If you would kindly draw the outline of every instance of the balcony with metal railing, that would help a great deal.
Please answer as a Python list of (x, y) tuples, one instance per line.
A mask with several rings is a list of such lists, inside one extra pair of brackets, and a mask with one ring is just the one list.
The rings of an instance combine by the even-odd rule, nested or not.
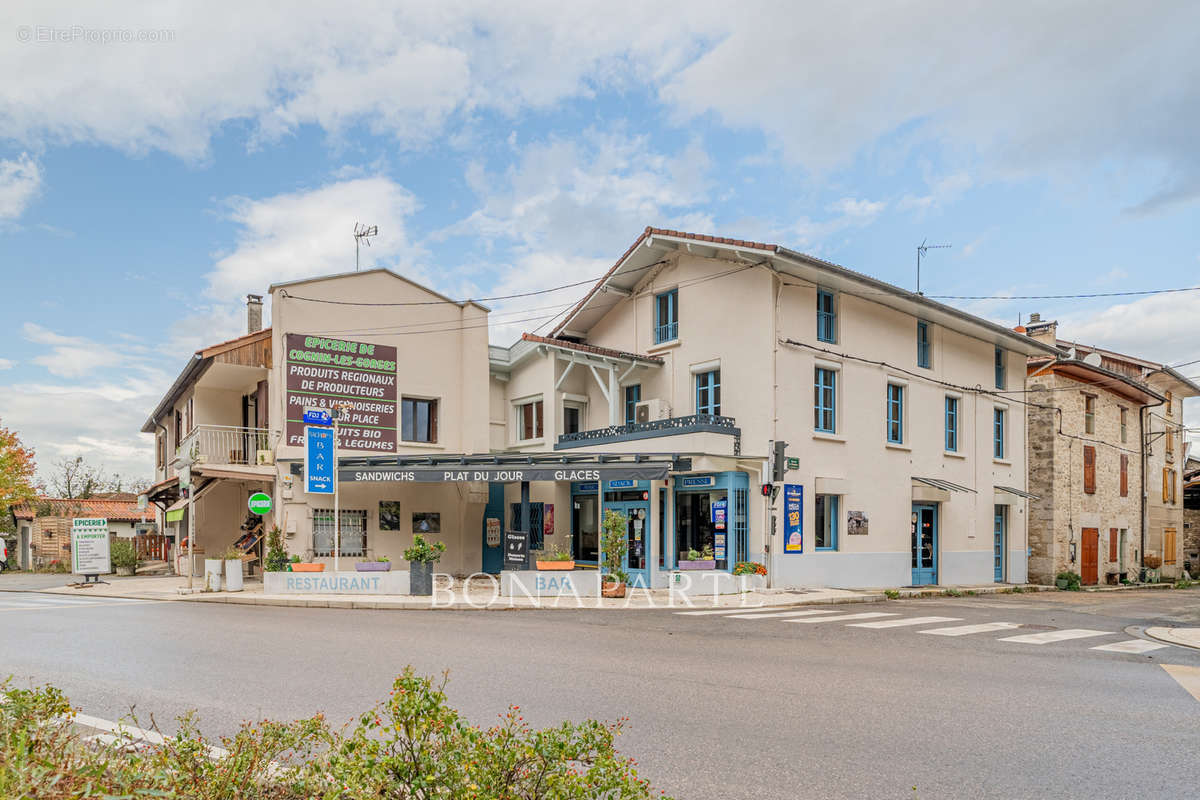
[(174, 458), (178, 462), (215, 465), (257, 465), (258, 452), (272, 450), (269, 429), (212, 425), (201, 424), (196, 427), (181, 441)]

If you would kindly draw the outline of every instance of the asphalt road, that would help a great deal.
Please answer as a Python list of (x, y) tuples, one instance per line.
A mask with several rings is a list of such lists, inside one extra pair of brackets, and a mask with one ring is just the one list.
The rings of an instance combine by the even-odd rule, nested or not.
[[(1173, 797), (1194, 795), (1200, 738), (1200, 704), (1160, 664), (1200, 667), (1200, 651), (1168, 647), (1137, 654), (1092, 649), (1138, 638), (1125, 630), (1157, 624), (1200, 625), (1200, 591), (1101, 594), (1050, 594), (914, 600), (808, 609), (829, 612), (792, 617), (803, 620), (870, 612), (889, 616), (808, 623), (649, 611), (402, 612), (236, 606), (174, 602), (85, 602), (57, 606), (41, 594), (0, 592), (0, 674), (61, 686), (85, 713), (114, 720), (135, 710), (163, 724), (187, 709), (197, 708), (207, 733), (230, 732), (243, 718), (289, 718), (323, 711), (333, 719), (348, 719), (387, 695), (392, 677), (408, 663), (430, 674), (450, 670), (450, 701), (481, 724), (516, 702), (535, 725), (569, 719), (630, 717), (631, 731), (618, 741), (655, 785), (680, 798), (914, 798)], [(1041, 644), (1001, 641), (1007, 637), (1077, 629), (1096, 631), (1096, 636)], [(1002, 622), (1017, 626), (956, 636), (921, 634), (923, 630)], [(949, 620), (871, 629), (853, 625), (940, 616)]]

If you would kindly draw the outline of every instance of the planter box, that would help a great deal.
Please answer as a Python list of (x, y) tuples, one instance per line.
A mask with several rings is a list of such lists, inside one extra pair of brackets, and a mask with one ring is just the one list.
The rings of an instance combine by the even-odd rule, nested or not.
[(505, 570), (500, 573), (500, 591), (502, 596), (511, 597), (557, 597), (561, 596), (596, 597), (600, 592), (600, 574), (595, 571), (570, 571)]
[(291, 572), (319, 572), (324, 571), (325, 565), (324, 563), (291, 563)]
[(668, 586), (671, 593), (686, 596), (701, 596), (717, 594), (731, 594), (764, 589), (766, 585), (766, 576), (758, 575), (735, 576), (725, 571), (691, 572), (677, 571), (670, 574)]
[(574, 560), (564, 561), (549, 560), (551, 561), (536, 560), (536, 568), (541, 571), (556, 571), (573, 570), (575, 566)]
[(433, 574), (433, 565), (425, 562), (410, 562), (410, 581), (409, 594), (416, 596), (432, 596)]
[(376, 561), (372, 562), (359, 562), (354, 565), (357, 572), (386, 572), (391, 571), (392, 566), (391, 562), (381, 562)]
[(229, 559), (225, 560), (225, 572), (226, 592), (243, 591), (243, 565), (241, 559)]
[(716, 566), (716, 560), (681, 560), (677, 562), (677, 569), (682, 570), (713, 570)]
[(221, 591), (222, 576), (224, 561), (221, 559), (212, 559), (206, 558), (204, 562), (204, 583), (206, 590), (217, 592)]
[(624, 583), (608, 582), (601, 585), (601, 596), (607, 598), (624, 598), (626, 594), (627, 585)]
[(134, 573), (134, 568), (130, 567), (125, 567), (119, 566), (115, 568), (115, 572), (117, 576), (132, 576)]
[(407, 595), (409, 590), (409, 574), (404, 571), (397, 571), (362, 573), (346, 571), (321, 573), (265, 572), (263, 578), (263, 594), (305, 595)]

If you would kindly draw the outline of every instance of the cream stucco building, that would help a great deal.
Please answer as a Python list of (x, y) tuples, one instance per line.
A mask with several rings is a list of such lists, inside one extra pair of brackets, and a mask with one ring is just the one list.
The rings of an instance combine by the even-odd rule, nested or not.
[[(487, 307), (451, 300), (384, 269), (272, 285), (272, 326), (256, 330), (257, 299), (251, 298), (247, 336), (198, 352), (142, 428), (158, 437), (158, 476), (151, 495), (180, 536), (194, 528), (197, 546), (219, 549), (241, 537), (249, 493), (265, 489), (276, 499), (266, 523), (283, 529), (289, 551), (319, 561), (331, 558), (330, 498), (306, 491), (303, 468), (303, 408), (348, 403), (339, 463), (343, 558), (399, 557), (418, 531), (447, 542), (443, 572), (498, 572), (505, 563), (500, 531), (526, 530), (535, 549), (569, 549), (582, 570), (599, 561), (598, 518), (609, 507), (627, 518), (632, 583), (666, 587), (698, 553), (712, 553), (711, 573), (727, 574), (741, 561), (762, 562), (774, 586), (824, 585), (858, 587), (1026, 581), (1028, 502), (1023, 396), (1026, 357), (1055, 354), (1054, 347), (906, 290), (780, 246), (648, 228), (554, 329), (526, 335), (510, 347), (488, 345)], [(178, 471), (191, 462), (193, 521), (178, 488)]]

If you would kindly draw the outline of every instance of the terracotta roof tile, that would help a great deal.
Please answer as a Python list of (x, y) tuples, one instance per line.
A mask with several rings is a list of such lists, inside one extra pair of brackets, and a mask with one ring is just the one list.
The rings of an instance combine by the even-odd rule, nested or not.
[[(24, 502), (12, 506), (12, 514), (19, 519), (32, 519), (36, 516), (77, 517), (100, 517), (119, 522), (152, 522), (156, 519), (153, 509), (139, 511), (136, 502), (107, 499), (74, 499), (39, 497), (32, 501)], [(48, 509), (50, 514), (43, 513)]]

